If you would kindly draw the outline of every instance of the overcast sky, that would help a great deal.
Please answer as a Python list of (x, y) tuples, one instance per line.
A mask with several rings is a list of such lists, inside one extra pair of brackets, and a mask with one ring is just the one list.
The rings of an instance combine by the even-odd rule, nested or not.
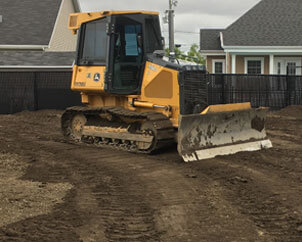
[[(199, 43), (199, 32), (200, 28), (213, 28), (215, 27), (224, 28), (229, 25), (261, 0), (178, 0), (178, 4), (175, 10), (175, 44), (182, 44), (182, 48), (185, 52), (193, 43)], [(149, 10), (161, 12), (161, 21), (162, 31), (167, 43), (168, 43), (168, 25), (163, 23), (162, 18), (166, 9), (168, 10), (169, 0), (106, 0), (79, 0), (81, 4), (82, 9), (84, 12), (91, 11), (116, 10)]]

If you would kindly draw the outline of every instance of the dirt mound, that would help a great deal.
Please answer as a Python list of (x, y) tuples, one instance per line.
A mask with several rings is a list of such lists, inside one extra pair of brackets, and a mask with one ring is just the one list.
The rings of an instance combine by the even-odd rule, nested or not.
[(24, 121), (28, 121), (29, 120), (32, 122), (40, 123), (51, 122), (56, 122), (60, 119), (63, 112), (64, 111), (56, 110), (41, 110), (37, 111), (33, 111), (35, 112), (28, 111), (24, 111), (13, 115), (9, 115), (7, 116), (12, 116), (16, 118), (23, 119)]
[(302, 105), (300, 106), (294, 105), (296, 106), (289, 106), (277, 112), (276, 114), (282, 116), (286, 117), (290, 116), (288, 117), (293, 117), (298, 119), (302, 119)]

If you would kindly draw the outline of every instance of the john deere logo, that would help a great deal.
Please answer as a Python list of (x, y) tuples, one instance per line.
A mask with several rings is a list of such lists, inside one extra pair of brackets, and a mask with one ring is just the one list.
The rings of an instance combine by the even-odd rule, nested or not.
[(94, 76), (94, 81), (96, 82), (100, 81), (100, 73), (96, 73)]

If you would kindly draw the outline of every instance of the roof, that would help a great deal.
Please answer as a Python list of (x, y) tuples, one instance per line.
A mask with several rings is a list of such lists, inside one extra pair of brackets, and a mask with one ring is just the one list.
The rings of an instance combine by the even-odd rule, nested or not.
[(302, 46), (302, 30), (301, 26), (302, 20), (302, 0), (262, 0), (245, 14), (225, 30), (223, 34), (224, 38), (223, 39), (225, 46)]
[(51, 66), (55, 67), (55, 66), (59, 67), (64, 66), (64, 67), (71, 66), (73, 64), (76, 54), (75, 52), (55, 52), (35, 51), (0, 51), (0, 68), (6, 67), (8, 66), (21, 67), (38, 66), (42, 67), (43, 66)]
[(0, 24), (0, 45), (48, 45), (51, 37), (61, 2), (61, 0), (24, 0), (20, 1), (8, 0), (0, 0), (0, 13), (3, 17), (3, 21)]
[(220, 36), (220, 32), (224, 30), (222, 29), (201, 29), (200, 32), (200, 50), (223, 50), (221, 47)]

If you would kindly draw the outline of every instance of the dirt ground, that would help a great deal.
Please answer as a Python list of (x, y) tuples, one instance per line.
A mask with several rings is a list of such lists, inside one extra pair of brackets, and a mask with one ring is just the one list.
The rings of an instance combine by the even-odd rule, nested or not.
[(60, 133), (60, 111), (25, 112), (14, 115), (0, 115), (0, 241), (174, 241), (266, 241), (302, 241), (302, 106), (300, 107), (289, 107), (279, 112), (270, 113), (267, 123), (267, 130), (275, 148), (251, 153), (247, 152), (188, 164), (183, 163), (174, 146), (153, 156), (140, 155), (101, 148), (65, 143)]

